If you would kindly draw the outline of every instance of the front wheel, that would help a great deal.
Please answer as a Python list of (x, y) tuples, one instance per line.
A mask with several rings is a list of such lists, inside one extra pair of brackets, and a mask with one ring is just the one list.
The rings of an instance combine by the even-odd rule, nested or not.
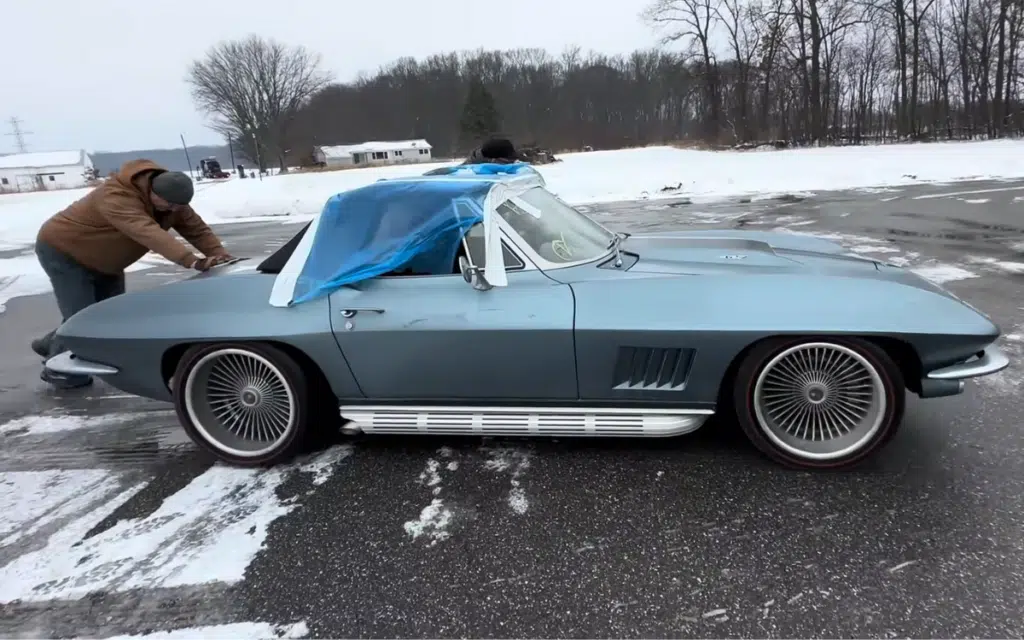
[(734, 399), (738, 420), (746, 435), (758, 449), (773, 459), (791, 467), (807, 469), (835, 469), (851, 467), (862, 461), (886, 443), (901, 425), (905, 404), (904, 382), (899, 368), (881, 348), (862, 339), (829, 337), (820, 339), (784, 338), (768, 340), (755, 346), (739, 366), (735, 380)]
[(237, 466), (261, 466), (286, 461), (302, 449), (310, 429), (310, 386), (303, 370), (291, 357), (273, 346), (257, 344), (211, 344), (192, 347), (184, 354), (174, 374), (174, 403), (178, 417), (188, 435), (199, 446), (224, 461)]

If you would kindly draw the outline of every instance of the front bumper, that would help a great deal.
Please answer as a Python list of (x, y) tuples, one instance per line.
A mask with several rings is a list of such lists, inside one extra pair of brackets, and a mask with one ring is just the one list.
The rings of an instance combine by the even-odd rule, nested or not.
[(96, 376), (113, 375), (119, 372), (117, 368), (83, 359), (78, 358), (69, 351), (65, 351), (47, 360), (45, 364), (46, 368), (58, 373), (73, 375), (91, 375)]
[(996, 345), (990, 345), (971, 360), (935, 370), (927, 374), (927, 378), (931, 380), (944, 380), (948, 381), (961, 380), (993, 374), (1003, 370), (1009, 365), (1009, 358)]

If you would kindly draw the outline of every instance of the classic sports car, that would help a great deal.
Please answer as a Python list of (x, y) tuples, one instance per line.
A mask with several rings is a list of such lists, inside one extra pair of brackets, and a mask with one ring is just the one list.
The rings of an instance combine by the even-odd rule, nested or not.
[(988, 317), (950, 293), (906, 270), (846, 252), (836, 243), (797, 234), (720, 230), (646, 234), (614, 233), (558, 199), (526, 165), (482, 165), (453, 169), (450, 174), (386, 180), (336, 195), (309, 225), (261, 264), (246, 260), (170, 284), (113, 298), (79, 312), (58, 331), (68, 350), (47, 362), (53, 370), (96, 375), (125, 392), (174, 403), (183, 427), (198, 445), (233, 465), (276, 463), (343, 433), (552, 436), (674, 436), (694, 431), (715, 414), (738, 423), (756, 448), (784, 465), (816, 469), (847, 467), (864, 459), (891, 439), (903, 419), (906, 388), (925, 399), (961, 393), (965, 379), (995, 373), (1009, 364), (995, 344), (1000, 330)]

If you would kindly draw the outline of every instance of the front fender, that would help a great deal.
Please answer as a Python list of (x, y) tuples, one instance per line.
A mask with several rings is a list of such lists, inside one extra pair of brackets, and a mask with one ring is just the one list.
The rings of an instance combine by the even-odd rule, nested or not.
[[(790, 274), (784, 275), (660, 276), (582, 281), (571, 284), (576, 300), (575, 336), (581, 396), (588, 399), (630, 399), (714, 404), (722, 380), (731, 362), (751, 343), (770, 336), (838, 334), (893, 338), (908, 343), (916, 352), (925, 371), (961, 361), (995, 341), (1000, 329), (988, 318), (955, 299), (929, 288), (881, 279)], [(626, 354), (665, 356), (667, 348), (678, 365), (689, 367), (683, 387), (642, 385), (624, 390), (616, 372)]]
[(273, 276), (254, 273), (214, 277), (201, 276), (108, 299), (82, 310), (62, 325), (57, 334), (67, 348), (80, 357), (117, 368), (119, 374), (103, 377), (112, 385), (128, 392), (164, 400), (169, 399), (161, 368), (164, 356), (169, 350), (184, 344), (232, 341), (270, 341), (289, 345), (305, 353), (323, 372), (338, 397), (361, 397), (358, 387), (334, 339), (330, 323), (329, 303), (325, 297), (288, 308), (273, 307), (268, 302)]

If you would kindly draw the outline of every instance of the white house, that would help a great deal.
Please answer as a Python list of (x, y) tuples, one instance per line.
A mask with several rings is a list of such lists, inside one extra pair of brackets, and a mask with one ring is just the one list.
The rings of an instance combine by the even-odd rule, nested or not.
[(374, 141), (351, 145), (319, 146), (314, 148), (314, 160), (319, 164), (331, 167), (429, 162), (432, 158), (431, 152), (432, 146), (424, 139), (392, 141)]
[(94, 171), (91, 157), (83, 150), (74, 150), (4, 155), (0, 157), (0, 193), (76, 188), (85, 187)]

